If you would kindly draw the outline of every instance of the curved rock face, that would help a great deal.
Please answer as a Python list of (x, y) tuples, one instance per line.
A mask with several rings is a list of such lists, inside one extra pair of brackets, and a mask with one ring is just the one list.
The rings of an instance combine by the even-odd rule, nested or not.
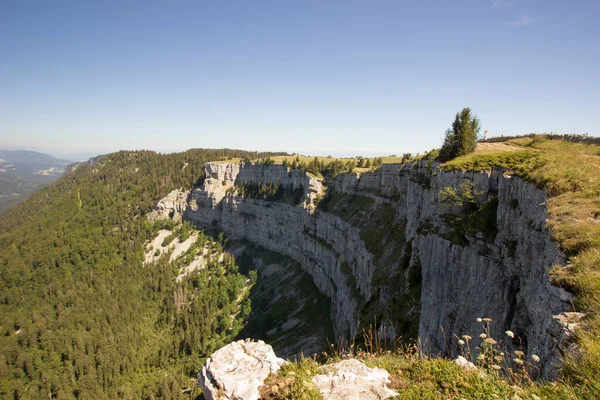
[(254, 400), (259, 398), (259, 388), (270, 373), (278, 371), (285, 361), (275, 355), (271, 346), (261, 341), (254, 342), (245, 340), (241, 340), (226, 345), (211, 355), (204, 365), (198, 377), (198, 383), (206, 400), (234, 399), (239, 400)]
[[(349, 333), (354, 334), (357, 328), (356, 303), (346, 282), (338, 254), (345, 254), (349, 259), (350, 249), (357, 249), (356, 258), (373, 257), (367, 252), (361, 252), (362, 245), (357, 228), (350, 227), (339, 218), (312, 209), (310, 200), (322, 192), (322, 185), (320, 179), (310, 177), (301, 170), (288, 171), (287, 167), (272, 165), (206, 163), (206, 179), (202, 189), (195, 189), (190, 196), (192, 206), (186, 211), (186, 218), (204, 227), (216, 227), (224, 231), (230, 238), (245, 238), (266, 248), (289, 256), (298, 261), (313, 278), (315, 284), (321, 292), (332, 299), (332, 310), (336, 337), (346, 337)], [(255, 199), (245, 199), (239, 196), (225, 195), (228, 189), (243, 182), (260, 182), (279, 181), (284, 186), (295, 188), (302, 187), (306, 191), (301, 206)], [(369, 262), (364, 262), (365, 268), (357, 270), (357, 275), (368, 269)], [(371, 278), (366, 276), (360, 282), (369, 282)]]
[[(548, 270), (552, 265), (565, 263), (563, 257), (550, 236), (546, 223), (546, 193), (517, 177), (504, 175), (499, 169), (489, 173), (444, 172), (422, 162), (402, 165), (385, 165), (377, 171), (360, 175), (341, 175), (329, 181), (327, 190), (331, 205), (343, 197), (348, 205), (331, 207), (331, 212), (316, 211), (309, 205), (321, 192), (321, 181), (300, 171), (273, 165), (210, 163), (206, 165), (207, 178), (202, 188), (193, 190), (185, 217), (201, 226), (218, 228), (233, 238), (245, 238), (268, 249), (285, 254), (299, 261), (321, 291), (331, 299), (331, 313), (337, 338), (352, 338), (368, 317), (376, 315), (379, 321), (390, 321), (392, 336), (402, 335), (403, 320), (419, 314), (418, 334), (427, 353), (457, 356), (455, 335), (468, 334), (475, 337), (482, 331), (476, 317), (492, 318), (492, 335), (502, 340), (504, 330), (511, 330), (520, 337), (525, 350), (540, 357), (542, 375), (551, 378), (561, 356), (560, 349), (566, 336), (557, 316), (570, 308), (571, 294), (549, 284)], [(303, 204), (298, 205), (234, 196), (228, 189), (243, 182), (279, 182), (284, 186), (304, 188)], [(391, 233), (379, 236), (377, 229), (365, 229), (373, 220), (387, 224)], [(472, 198), (468, 205), (452, 202), (452, 193)], [(513, 345), (505, 341), (506, 350), (510, 351)], [(403, 315), (393, 312), (404, 306)], [(395, 241), (388, 240), (391, 234), (397, 235)], [(411, 301), (416, 305), (403, 304)]]

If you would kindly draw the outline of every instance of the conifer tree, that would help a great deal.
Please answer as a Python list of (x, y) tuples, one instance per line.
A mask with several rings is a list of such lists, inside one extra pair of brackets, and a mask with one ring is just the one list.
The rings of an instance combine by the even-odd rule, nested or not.
[(476, 146), (477, 136), (480, 130), (480, 121), (472, 112), (468, 107), (457, 113), (451, 128), (446, 131), (444, 143), (441, 149), (438, 159), (443, 162), (451, 160), (459, 156), (465, 155), (474, 151)]

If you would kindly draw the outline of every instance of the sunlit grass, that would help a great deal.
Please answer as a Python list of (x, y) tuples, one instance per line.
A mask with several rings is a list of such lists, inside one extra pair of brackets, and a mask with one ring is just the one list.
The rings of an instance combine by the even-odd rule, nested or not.
[(492, 143), (478, 143), (475, 150), (475, 154), (485, 154), (501, 152), (512, 152), (522, 150), (522, 144), (503, 142), (496, 142)]
[(242, 158), (236, 157), (228, 157), (230, 158), (225, 158), (221, 160), (215, 161), (211, 161), (214, 163), (238, 163), (242, 161)]
[[(313, 161), (315, 157), (317, 158), (319, 162), (329, 163), (333, 161), (343, 161), (341, 162), (353, 161), (357, 162), (359, 157), (353, 157), (339, 158), (326, 156), (308, 156), (294, 155), (292, 156), (283, 156), (271, 157), (275, 162), (275, 164), (283, 164), (284, 159), (290, 164), (298, 158), (300, 161), (300, 163), (309, 163)], [(391, 157), (381, 157), (383, 164), (398, 164), (402, 162), (402, 157)], [(371, 164), (379, 157), (363, 157), (364, 160), (370, 160)], [(368, 168), (364, 169), (368, 171)]]
[[(371, 368), (382, 368), (389, 372), (389, 388), (399, 393), (398, 399), (416, 400), (425, 399), (548, 399), (575, 399), (584, 398), (567, 382), (546, 382), (522, 384), (513, 384), (497, 373), (481, 370), (466, 370), (458, 366), (452, 360), (421, 356), (416, 346), (405, 346), (392, 351), (361, 352), (353, 356)], [(322, 364), (310, 358), (303, 358), (296, 362), (286, 364), (279, 372), (270, 375), (261, 389), (261, 399), (302, 399), (309, 400), (322, 398), (312, 380), (315, 375), (323, 373)], [(337, 362), (350, 355), (333, 354), (323, 359), (324, 364)]]
[(521, 399), (562, 399), (577, 398), (567, 385), (555, 385), (548, 383), (525, 385), (510, 384), (507, 380), (496, 374), (479, 370), (465, 370), (460, 367), (450, 360), (437, 358), (419, 358), (416, 354), (396, 353), (378, 355), (374, 357), (365, 357), (361, 359), (367, 366), (385, 368), (390, 374), (390, 388), (400, 393), (398, 398), (411, 400), (426, 399)]

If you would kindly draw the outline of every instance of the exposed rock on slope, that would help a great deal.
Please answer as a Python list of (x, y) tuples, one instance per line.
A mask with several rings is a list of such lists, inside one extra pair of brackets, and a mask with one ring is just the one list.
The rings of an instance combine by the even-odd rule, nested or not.
[(183, 214), (187, 207), (187, 199), (189, 195), (190, 191), (183, 191), (179, 189), (174, 190), (158, 202), (153, 211), (148, 215), (148, 219), (152, 220), (172, 218), (175, 222), (181, 221)]
[[(226, 256), (234, 256), (242, 274), (253, 270), (257, 273), (255, 282), (250, 285), (248, 308), (252, 304), (250, 315), (245, 319), (239, 336), (267, 340), (280, 357), (294, 359), (303, 354), (319, 353), (328, 347), (334, 340), (329, 304), (330, 300), (318, 290), (309, 274), (302, 270), (298, 262), (279, 253), (255, 246), (251, 242), (227, 240), (226, 253), (221, 254), (217, 260), (221, 263)], [(155, 262), (168, 253), (171, 265), (179, 271), (175, 281), (180, 282), (195, 271), (205, 269), (216, 256), (209, 240), (203, 244), (204, 233), (199, 234), (192, 229), (187, 239), (182, 240), (182, 230), (180, 225), (173, 229), (161, 229), (153, 240), (146, 242), (145, 265)], [(169, 219), (169, 214), (163, 214), (159, 219)]]
[[(330, 181), (327, 194), (316, 211), (309, 205), (321, 192), (321, 181), (302, 172), (275, 165), (207, 163), (204, 187), (192, 191), (185, 217), (204, 227), (215, 227), (233, 238), (246, 238), (266, 248), (293, 257), (311, 275), (319, 290), (331, 299), (331, 314), (337, 339), (355, 336), (360, 325), (372, 321), (374, 317), (388, 325), (387, 338), (417, 331), (427, 353), (457, 356), (457, 349), (452, 334), (480, 334), (481, 326), (474, 321), (478, 317), (492, 317), (492, 335), (501, 339), (505, 330), (511, 330), (521, 338), (524, 350), (540, 357), (542, 375), (551, 377), (560, 360), (562, 341), (569, 337), (554, 317), (569, 309), (571, 294), (549, 284), (548, 269), (564, 261), (546, 226), (545, 192), (517, 177), (504, 175), (500, 170), (484, 173), (440, 172), (434, 166), (421, 163), (400, 165), (385, 165), (378, 171), (361, 175), (341, 175)], [(235, 187), (245, 182), (275, 182), (292, 189), (304, 188), (301, 206), (282, 201), (268, 201), (235, 195)], [(513, 344), (505, 342), (509, 351)]]

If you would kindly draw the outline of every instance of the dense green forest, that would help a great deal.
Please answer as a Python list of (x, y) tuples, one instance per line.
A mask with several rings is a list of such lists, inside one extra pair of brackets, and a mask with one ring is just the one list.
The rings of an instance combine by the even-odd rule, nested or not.
[[(155, 236), (158, 228), (144, 217), (158, 200), (175, 188), (190, 189), (203, 178), (204, 162), (234, 157), (258, 158), (276, 154), (255, 153), (233, 150), (197, 150), (165, 155), (147, 151), (114, 153), (91, 165), (83, 165), (5, 214), (0, 221), (0, 397), (13, 399), (194, 398), (196, 389), (192, 381), (204, 357), (239, 330), (231, 318), (246, 280), (229, 257), (218, 263), (218, 257), (203, 270), (194, 272), (179, 282), (175, 280), (176, 272), (165, 256), (147, 266), (143, 264), (144, 244)], [(223, 251), (218, 243), (211, 242), (215, 252)]]

